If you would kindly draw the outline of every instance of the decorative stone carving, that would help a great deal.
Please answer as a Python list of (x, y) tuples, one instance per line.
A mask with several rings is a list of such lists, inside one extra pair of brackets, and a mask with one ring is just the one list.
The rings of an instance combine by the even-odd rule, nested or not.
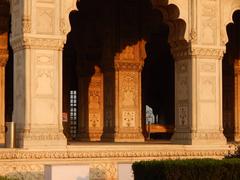
[(122, 114), (122, 119), (123, 127), (133, 127), (135, 126), (136, 116), (136, 112), (134, 111), (123, 111)]
[(117, 179), (117, 164), (112, 162), (108, 162), (110, 163), (103, 163), (91, 164), (90, 169), (90, 179), (93, 180), (106, 179), (113, 180)]
[(201, 36), (202, 38), (200, 40), (202, 44), (204, 44), (211, 45), (216, 44), (217, 38), (217, 18), (216, 18), (218, 14), (218, 4), (217, 0), (204, 0), (206, 1), (201, 1), (201, 16), (198, 17), (200, 22), (201, 22)]
[(214, 62), (209, 62), (207, 63), (201, 63), (200, 67), (200, 71), (202, 72), (215, 73), (216, 71), (216, 63)]
[(66, 22), (64, 18), (61, 18), (60, 21), (59, 26), (60, 32), (64, 35), (68, 34), (67, 33), (67, 27)]
[(195, 57), (208, 58), (212, 59), (221, 60), (223, 56), (224, 50), (223, 48), (209, 48), (193, 46), (193, 47), (188, 46), (184, 46), (182, 47), (180, 46), (172, 49), (172, 53), (175, 59), (176, 60), (187, 59), (187, 58), (195, 56)]
[(122, 72), (120, 73), (122, 77), (120, 79), (120, 84), (122, 88), (121, 89), (121, 103), (123, 107), (135, 107), (136, 105), (137, 92), (137, 88), (136, 83), (137, 73), (133, 72)]
[(216, 97), (216, 77), (214, 76), (215, 77), (209, 76), (203, 76), (201, 77), (200, 78), (200, 99), (203, 100), (210, 100), (215, 101)]
[(64, 147), (67, 143), (62, 131), (62, 107), (59, 105), (62, 101), (61, 95), (62, 93), (61, 83), (62, 61), (61, 62), (64, 38), (60, 35), (59, 31), (54, 31), (59, 28), (59, 16), (60, 10), (55, 9), (55, 5), (60, 5), (54, 1), (37, 1), (33, 3), (27, 0), (26, 2), (18, 1), (12, 1), (11, 7), (12, 19), (12, 30), (11, 43), (14, 53), (14, 93), (14, 107), (13, 120), (16, 124), (17, 147), (32, 147), (36, 148), (43, 147)]
[(179, 104), (178, 111), (178, 118), (179, 126), (182, 127), (187, 127), (188, 125), (188, 105), (186, 104), (181, 104), (180, 106)]
[(25, 49), (29, 49), (30, 47), (34, 49), (39, 49), (56, 50), (62, 50), (63, 46), (63, 40), (61, 39), (47, 38), (31, 37), (25, 37), (23, 38), (12, 38), (11, 40), (11, 44), (14, 51), (18, 51), (27, 48)]
[[(69, 146), (68, 149), (58, 150), (38, 150), (16, 149), (10, 149), (7, 151), (0, 151), (0, 175), (9, 177), (10, 178), (14, 178), (30, 180), (35, 179), (44, 180), (44, 164), (67, 164), (71, 163), (78, 164), (90, 164), (90, 179), (118, 179), (118, 171), (117, 164), (124, 162), (132, 163), (135, 161), (139, 161), (143, 159), (148, 160), (156, 159), (160, 160), (167, 159), (194, 158), (206, 157), (215, 158), (222, 158), (235, 152), (237, 147), (236, 145), (219, 146), (208, 148), (202, 145), (198, 147), (185, 146), (185, 147), (176, 145), (170, 146), (167, 148), (156, 144), (148, 145), (137, 145), (133, 150), (132, 145), (120, 145), (120, 148), (115, 146), (98, 146), (90, 151), (88, 150), (93, 145), (87, 145), (84, 147), (78, 148)], [(203, 138), (206, 136), (202, 134)]]
[(31, 19), (28, 17), (24, 17), (22, 22), (23, 24), (22, 23), (23, 29), (23, 33), (31, 33), (32, 24), (31, 23)]
[(40, 34), (53, 34), (54, 30), (54, 18), (55, 14), (54, 13), (54, 9), (50, 8), (42, 8), (38, 7), (37, 10), (37, 32)]

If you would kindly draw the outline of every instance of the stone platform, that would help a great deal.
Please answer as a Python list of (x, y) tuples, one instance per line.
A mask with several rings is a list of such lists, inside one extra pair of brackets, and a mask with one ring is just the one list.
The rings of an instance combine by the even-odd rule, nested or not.
[(55, 164), (88, 164), (90, 167), (90, 178), (95, 180), (100, 179), (113, 180), (118, 178), (117, 165), (120, 163), (131, 163), (135, 161), (157, 159), (174, 159), (197, 158), (215, 158), (220, 159), (227, 155), (234, 153), (237, 146), (232, 144), (224, 145), (213, 145), (215, 146), (207, 145), (196, 146), (184, 145), (173, 145), (167, 142), (155, 142), (135, 143), (72, 143), (65, 148), (59, 149), (4, 149), (6, 148), (0, 149), (0, 175), (4, 175), (10, 177), (27, 180), (39, 180), (44, 179), (44, 165)]

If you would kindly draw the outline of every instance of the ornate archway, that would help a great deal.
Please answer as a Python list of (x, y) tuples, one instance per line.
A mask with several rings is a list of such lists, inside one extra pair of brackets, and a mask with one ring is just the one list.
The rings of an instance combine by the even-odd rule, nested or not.
[(239, 119), (239, 73), (240, 67), (239, 69), (240, 48), (239, 41), (240, 37), (239, 33), (240, 25), (240, 10), (235, 10), (232, 16), (233, 22), (227, 25), (228, 42), (226, 45), (226, 52), (223, 61), (223, 121), (225, 133), (228, 140), (233, 141), (240, 141), (239, 130), (240, 125), (239, 124), (240, 120)]
[[(27, 1), (23, 6), (23, 2), (12, 1), (13, 30), (11, 43), (14, 51), (15, 65), (15, 75), (16, 80), (14, 85), (18, 90), (14, 98), (14, 113), (13, 118), (17, 125), (17, 132), (19, 139), (19, 146), (30, 147), (32, 143), (37, 146), (47, 142), (52, 145), (57, 145), (67, 143), (62, 133), (62, 88), (61, 79), (62, 63), (53, 59), (61, 60), (63, 43), (66, 39), (66, 34), (71, 29), (66, 20), (76, 1), (63, 1), (47, 3), (42, 1), (32, 4)], [(175, 61), (175, 133), (173, 137), (173, 142), (180, 143), (194, 144), (206, 142), (225, 144), (222, 125), (221, 110), (221, 60), (222, 52), (221, 31), (218, 27), (222, 22), (218, 17), (221, 13), (222, 2), (218, 0), (214, 1), (208, 0), (198, 4), (194, 2), (177, 2), (180, 9), (170, 3), (177, 3), (173, 1), (152, 1), (153, 6), (161, 11), (164, 22), (169, 26), (169, 42)], [(135, 80), (139, 79), (141, 69), (145, 55), (143, 49), (145, 41), (135, 34), (131, 45), (124, 40), (117, 44), (114, 55), (114, 61), (105, 61), (102, 71), (104, 75), (104, 93), (113, 97), (109, 104), (104, 104), (104, 117), (107, 122), (104, 137), (108, 139), (123, 141), (143, 141), (141, 130), (141, 103), (139, 98), (132, 104), (134, 97), (139, 97), (141, 84)], [(120, 87), (124, 87), (125, 82), (132, 82), (134, 92)], [(121, 100), (127, 93), (129, 97), (127, 101)], [(123, 80), (132, 76), (133, 81)], [(34, 143), (36, 139), (41, 139), (41, 143)], [(131, 62), (124, 62), (127, 57)], [(131, 4), (136, 1), (125, 1)], [(110, 102), (105, 99), (104, 103)], [(54, 9), (55, 5), (58, 9)]]

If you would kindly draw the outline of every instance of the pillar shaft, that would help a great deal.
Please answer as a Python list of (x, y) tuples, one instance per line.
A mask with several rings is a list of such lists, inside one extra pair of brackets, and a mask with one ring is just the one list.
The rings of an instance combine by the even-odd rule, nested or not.
[(223, 134), (222, 119), (222, 76), (221, 65), (223, 50), (221, 49), (212, 49), (197, 47), (192, 47), (188, 50), (187, 46), (180, 54), (173, 51), (175, 55), (175, 107), (176, 111), (175, 116), (175, 132), (172, 138), (173, 143), (190, 144), (225, 144), (226, 140)]
[(103, 131), (103, 75), (99, 67), (96, 65), (89, 66), (89, 68), (80, 68), (85, 66), (82, 64), (78, 64), (79, 68), (77, 69), (79, 77), (78, 78), (78, 107), (79, 111), (78, 118), (79, 121), (78, 126), (79, 133), (78, 138), (81, 141), (100, 141)]
[(13, 120), (16, 124), (16, 128), (17, 146), (26, 148), (57, 147), (62, 147), (66, 146), (66, 139), (63, 134), (62, 121), (62, 57), (63, 37), (60, 31), (59, 27), (60, 11), (54, 7), (60, 7), (60, 1), (42, 2), (32, 2), (28, 0), (24, 1), (11, 1), (12, 23), (12, 36), (11, 43), (14, 53), (14, 105)]
[(235, 115), (234, 122), (235, 120), (234, 131), (234, 140), (238, 142), (240, 141), (240, 65), (239, 60), (235, 60), (234, 67), (234, 105), (235, 109), (234, 110)]
[(115, 57), (114, 68), (109, 68), (104, 71), (104, 112), (104, 129), (103, 140), (110, 140), (118, 142), (140, 142), (144, 141), (142, 131), (141, 94), (141, 72), (145, 56), (144, 42), (139, 42), (131, 47), (127, 47), (119, 54)]

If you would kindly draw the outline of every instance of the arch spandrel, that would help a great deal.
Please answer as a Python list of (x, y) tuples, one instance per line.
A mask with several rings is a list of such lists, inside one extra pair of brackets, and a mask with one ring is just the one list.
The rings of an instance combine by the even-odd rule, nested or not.
[(238, 0), (223, 0), (221, 6), (221, 44), (224, 45), (228, 42), (227, 31), (226, 33), (226, 28), (229, 23), (233, 22), (232, 17), (233, 14), (236, 10), (240, 9), (240, 1)]
[(69, 20), (69, 16), (70, 12), (77, 9), (76, 6), (76, 0), (61, 0), (61, 11), (60, 26), (60, 30), (61, 32), (64, 36), (66, 39), (66, 35), (70, 32), (71, 28)]

